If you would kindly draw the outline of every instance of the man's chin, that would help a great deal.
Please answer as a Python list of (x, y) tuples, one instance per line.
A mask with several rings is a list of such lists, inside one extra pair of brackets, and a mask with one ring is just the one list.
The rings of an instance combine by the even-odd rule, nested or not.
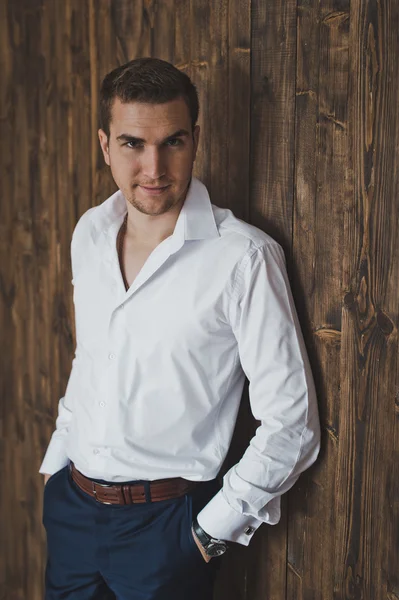
[(128, 198), (128, 202), (137, 210), (143, 214), (147, 214), (149, 216), (158, 216), (167, 212), (175, 205), (174, 199), (168, 198), (164, 198), (150, 197), (146, 196), (144, 199), (140, 196), (139, 200), (136, 194), (134, 197)]

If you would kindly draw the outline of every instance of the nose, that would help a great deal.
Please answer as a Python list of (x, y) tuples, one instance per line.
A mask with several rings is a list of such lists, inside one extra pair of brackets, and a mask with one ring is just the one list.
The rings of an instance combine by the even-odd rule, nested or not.
[(142, 175), (146, 178), (147, 183), (153, 182), (160, 183), (161, 178), (165, 175), (165, 168), (164, 159), (162, 156), (162, 152), (159, 148), (155, 147), (147, 147), (142, 157), (141, 164), (142, 171)]

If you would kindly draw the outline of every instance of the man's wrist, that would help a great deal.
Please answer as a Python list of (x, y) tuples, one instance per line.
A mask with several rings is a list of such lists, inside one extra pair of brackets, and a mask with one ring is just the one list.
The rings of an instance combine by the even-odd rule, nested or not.
[(193, 524), (191, 527), (191, 535), (192, 535), (195, 542), (205, 561), (208, 562), (211, 560), (211, 557), (206, 554), (205, 550), (194, 531)]
[(228, 547), (226, 542), (224, 540), (211, 537), (207, 532), (205, 532), (199, 524), (196, 518), (192, 521), (192, 529), (193, 533), (201, 545), (206, 555), (211, 558), (214, 557), (219, 556), (225, 553)]

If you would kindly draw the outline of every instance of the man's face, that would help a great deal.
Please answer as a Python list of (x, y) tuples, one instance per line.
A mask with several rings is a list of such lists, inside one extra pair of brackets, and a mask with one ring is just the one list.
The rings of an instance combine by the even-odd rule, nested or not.
[[(189, 110), (183, 99), (179, 98), (163, 104), (131, 103), (123, 103), (116, 97), (112, 107), (109, 139), (101, 128), (98, 133), (105, 161), (110, 167), (115, 182), (129, 203), (142, 213), (154, 216), (162, 214), (183, 203), (192, 174), (193, 164), (196, 156), (200, 129), (197, 124), (192, 134)], [(143, 187), (166, 187), (157, 194), (151, 193)]]

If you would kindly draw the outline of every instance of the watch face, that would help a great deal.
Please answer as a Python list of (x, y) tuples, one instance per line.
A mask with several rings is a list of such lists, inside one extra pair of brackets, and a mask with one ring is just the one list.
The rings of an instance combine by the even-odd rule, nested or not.
[(227, 548), (225, 544), (211, 542), (206, 548), (206, 552), (208, 556), (214, 557), (219, 556), (225, 553)]

